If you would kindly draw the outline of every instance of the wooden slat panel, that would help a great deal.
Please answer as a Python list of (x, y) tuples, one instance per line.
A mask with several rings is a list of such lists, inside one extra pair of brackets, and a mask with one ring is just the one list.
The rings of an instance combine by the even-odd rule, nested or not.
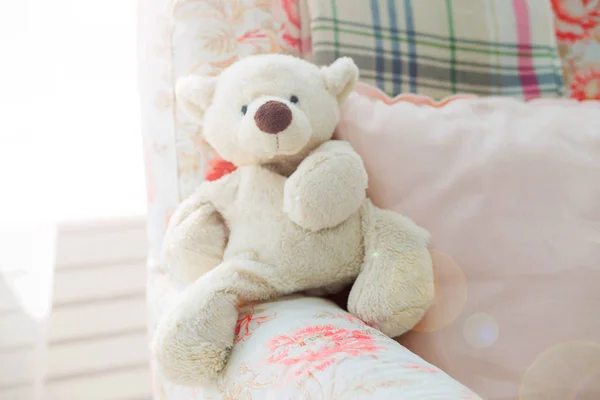
[(35, 399), (35, 390), (33, 385), (27, 385), (29, 386), (18, 387), (2, 390), (4, 389), (0, 389), (0, 400), (31, 400)]
[(138, 295), (133, 298), (104, 302), (57, 308), (53, 312), (49, 324), (48, 335), (50, 343), (72, 339), (84, 338), (145, 328), (146, 324), (146, 304), (144, 295)]
[(2, 245), (2, 250), (0, 254), (1, 270), (2, 275), (16, 273), (40, 273), (44, 276), (51, 271), (52, 265), (55, 258), (55, 239), (56, 235), (55, 228), (52, 224), (23, 224), (7, 225), (3, 222), (0, 226), (0, 242)]
[(105, 264), (127, 260), (144, 260), (147, 252), (147, 244), (145, 221), (141, 218), (137, 223), (120, 224), (116, 220), (113, 225), (108, 224), (102, 229), (94, 228), (94, 224), (83, 225), (79, 227), (61, 228), (58, 233), (57, 268), (75, 268), (80, 266)]
[(77, 377), (78, 378), (60, 380), (48, 383), (45, 390), (46, 400), (118, 400), (147, 399), (151, 398), (149, 369), (143, 365), (139, 367), (120, 371), (116, 371)]
[(9, 283), (11, 280), (13, 274), (9, 274), (2, 271), (0, 274), (0, 315), (7, 312), (17, 310), (20, 306), (20, 302), (15, 292), (14, 294), (14, 288)]
[(72, 269), (57, 270), (55, 278), (54, 296), (53, 303), (55, 307), (62, 304), (71, 303), (93, 299), (103, 299), (135, 293), (143, 293), (146, 285), (146, 268), (144, 262), (132, 263), (100, 265), (94, 268)]
[(17, 347), (33, 346), (42, 339), (44, 321), (38, 321), (23, 312), (16, 311), (9, 314), (0, 315), (0, 350), (5, 350)]
[(144, 331), (140, 333), (82, 342), (66, 343), (58, 345), (51, 345), (48, 350), (47, 377), (50, 380), (67, 376), (83, 374), (100, 370), (106, 371), (120, 368), (130, 365), (141, 365), (148, 361), (149, 355), (147, 335)]
[(141, 217), (127, 221), (119, 220), (104, 222), (78, 223), (59, 227), (56, 271), (53, 301), (54, 307), (48, 326), (47, 379), (45, 390), (45, 400), (126, 400), (147, 399), (151, 398), (148, 365), (149, 352), (146, 325), (147, 314), (145, 294), (146, 278), (145, 274), (146, 242), (145, 222)]
[(39, 371), (39, 367), (40, 353), (36, 352), (35, 347), (27, 350), (4, 353), (0, 354), (0, 387), (13, 385), (17, 385), (23, 383), (34, 382), (36, 375)]
[(144, 228), (146, 223), (145, 217), (141, 216), (132, 216), (130, 217), (124, 217), (104, 219), (81, 220), (73, 221), (61, 221), (58, 227), (58, 231), (60, 235), (77, 235), (93, 233), (100, 231), (111, 231), (127, 229), (137, 229)]

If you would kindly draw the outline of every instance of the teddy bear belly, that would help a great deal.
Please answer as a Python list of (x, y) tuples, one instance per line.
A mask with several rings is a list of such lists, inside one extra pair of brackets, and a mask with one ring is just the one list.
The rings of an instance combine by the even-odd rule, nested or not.
[(346, 221), (335, 228), (314, 232), (306, 231), (291, 221), (282, 213), (276, 212), (267, 214), (263, 212), (258, 219), (241, 216), (229, 222), (230, 235), (225, 254), (225, 259), (244, 253), (255, 253), (260, 262), (280, 267), (283, 273), (292, 280), (310, 281), (310, 287), (317, 287), (351, 279), (358, 275), (364, 256), (364, 249), (360, 215), (357, 211)]

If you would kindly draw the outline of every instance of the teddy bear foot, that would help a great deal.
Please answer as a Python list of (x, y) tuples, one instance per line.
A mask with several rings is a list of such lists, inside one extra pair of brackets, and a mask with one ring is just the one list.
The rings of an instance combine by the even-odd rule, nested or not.
[[(238, 315), (235, 296), (228, 293), (211, 290), (210, 281), (202, 277), (183, 291), (174, 308), (165, 312), (159, 323), (154, 337), (153, 352), (163, 375), (175, 383), (187, 386), (195, 386), (214, 381), (225, 367), (234, 343), (235, 327)], [(210, 274), (214, 275), (216, 271), (212, 270)]]
[(415, 321), (421, 320), (427, 309), (427, 307), (414, 307), (396, 312), (389, 318), (377, 321), (373, 320), (369, 321), (369, 318), (365, 318), (367, 324), (372, 327), (380, 331), (390, 337), (397, 337), (403, 334), (413, 328), (415, 324)]
[(368, 202), (368, 208), (364, 215), (364, 222), (366, 226), (365, 243), (365, 259), (362, 270), (353, 286), (348, 299), (348, 309), (353, 314), (390, 337), (396, 337), (413, 328), (422, 318), (434, 299), (434, 280), (431, 256), (427, 247), (429, 235), (427, 231), (415, 224), (412, 220), (387, 210), (378, 209)]
[[(154, 355), (163, 375), (174, 383), (186, 386), (195, 386), (213, 382), (225, 368), (233, 343), (233, 324), (230, 328), (231, 333), (223, 335), (223, 340), (209, 341), (192, 321), (179, 320), (172, 324), (163, 324), (158, 327), (153, 345)], [(220, 329), (216, 323), (212, 334)]]
[(185, 386), (197, 386), (206, 384), (215, 381), (225, 367), (230, 352), (229, 348), (219, 348), (210, 343), (201, 343), (186, 349), (185, 354), (178, 353), (178, 349), (170, 349), (172, 353), (170, 354), (157, 355), (158, 363), (162, 366), (161, 371), (165, 377), (177, 384)]

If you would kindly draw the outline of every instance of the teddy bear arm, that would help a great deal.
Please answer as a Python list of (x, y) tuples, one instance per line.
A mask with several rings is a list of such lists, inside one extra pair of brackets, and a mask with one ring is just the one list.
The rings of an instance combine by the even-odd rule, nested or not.
[(359, 209), (365, 198), (368, 179), (363, 163), (360, 157), (352, 148), (348, 142), (336, 140), (332, 140), (324, 143), (316, 149), (306, 158), (302, 162), (297, 169), (287, 180), (284, 189), (284, 210), (290, 219), (303, 228), (313, 231), (334, 227), (345, 221), (348, 217)]
[(195, 281), (198, 277), (214, 268), (222, 261), (228, 234), (222, 215), (215, 204), (215, 200), (219, 187), (212, 182), (203, 182), (195, 193), (181, 203), (171, 218), (163, 243), (163, 260), (176, 279), (183, 283), (189, 283)]
[(351, 290), (348, 300), (349, 311), (370, 325), (391, 337), (398, 336), (413, 328), (422, 318), (434, 299), (434, 285), (432, 261), (427, 246), (429, 234), (411, 220), (391, 211), (381, 210), (371, 205), (364, 218), (365, 244), (365, 259), (362, 269)]

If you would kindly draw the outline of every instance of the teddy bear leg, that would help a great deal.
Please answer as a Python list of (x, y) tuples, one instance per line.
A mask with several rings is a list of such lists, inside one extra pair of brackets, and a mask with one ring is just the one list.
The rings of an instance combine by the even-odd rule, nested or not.
[(156, 329), (152, 349), (163, 375), (174, 383), (187, 386), (201, 385), (211, 381), (224, 369), (228, 355), (234, 339), (234, 328), (238, 317), (235, 295), (213, 289), (207, 279), (218, 267), (184, 289), (177, 300), (169, 309), (165, 310)]
[(153, 346), (155, 356), (164, 375), (175, 383), (183, 385), (198, 385), (214, 380), (224, 369), (235, 338), (235, 328), (238, 317), (238, 305), (243, 302), (264, 300), (286, 292), (286, 288), (275, 282), (268, 282), (263, 276), (263, 272), (275, 270), (260, 263), (247, 260), (231, 260), (224, 262), (189, 286), (184, 290), (174, 307), (164, 313), (156, 331)]
[(434, 294), (432, 261), (427, 246), (429, 235), (427, 231), (416, 225), (413, 221), (394, 212), (378, 209), (369, 202), (363, 213), (363, 228), (365, 244), (365, 259), (361, 270), (351, 290), (348, 300), (349, 311), (373, 327), (392, 337), (398, 336), (413, 328), (420, 320), (432, 303)]

